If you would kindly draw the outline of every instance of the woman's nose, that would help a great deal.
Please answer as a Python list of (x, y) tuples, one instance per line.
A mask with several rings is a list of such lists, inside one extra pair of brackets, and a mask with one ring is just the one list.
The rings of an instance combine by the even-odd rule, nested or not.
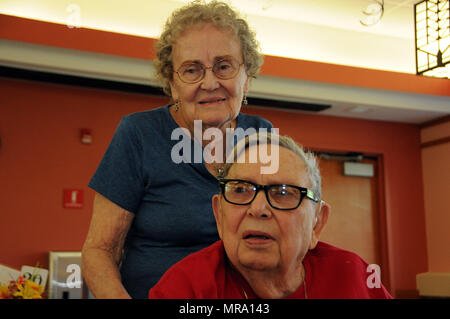
[(201, 88), (205, 90), (211, 91), (216, 89), (220, 86), (219, 85), (218, 79), (213, 72), (211, 67), (205, 69), (205, 73), (204, 77), (201, 82)]
[(262, 191), (259, 191), (254, 199), (250, 205), (250, 206), (247, 212), (250, 215), (254, 217), (261, 218), (270, 218), (272, 215), (271, 207), (267, 200), (264, 190), (260, 190)]

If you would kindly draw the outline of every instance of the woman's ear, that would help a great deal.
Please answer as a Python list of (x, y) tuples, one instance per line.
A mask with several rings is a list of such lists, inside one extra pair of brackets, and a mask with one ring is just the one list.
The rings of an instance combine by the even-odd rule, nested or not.
[(317, 212), (315, 216), (312, 232), (311, 236), (311, 240), (309, 249), (311, 250), (315, 248), (319, 240), (320, 235), (324, 228), (327, 222), (331, 208), (330, 207), (326, 202), (322, 201), (319, 203), (319, 207)]
[(221, 199), (221, 195), (219, 194), (215, 194), (212, 198), (212, 206), (216, 223), (219, 236), (222, 240), (222, 214)]
[(248, 93), (249, 86), (250, 82), (250, 78), (251, 77), (247, 76), (244, 84), (244, 93)]
[(172, 79), (169, 83), (171, 92), (171, 96), (173, 100), (173, 101), (177, 101), (179, 99), (179, 95), (175, 85), (174, 84), (174, 80)]

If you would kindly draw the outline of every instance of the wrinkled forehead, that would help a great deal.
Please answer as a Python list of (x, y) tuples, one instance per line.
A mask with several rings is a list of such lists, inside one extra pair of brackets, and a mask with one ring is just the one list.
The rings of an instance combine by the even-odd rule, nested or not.
[(243, 146), (239, 145), (237, 151), (236, 163), (251, 163), (249, 162), (256, 163), (265, 164), (272, 158), (276, 157), (280, 158), (281, 153), (284, 159), (290, 156), (287, 156), (285, 151), (287, 151), (298, 157), (299, 160), (302, 161), (297, 155), (285, 147), (281, 146), (277, 143), (262, 143), (258, 142), (253, 144)]
[[(301, 157), (289, 149), (278, 144), (264, 144), (252, 145), (239, 152), (235, 161), (230, 168), (226, 177), (229, 178), (246, 179), (251, 181), (264, 180), (268, 183), (275, 183), (299, 185), (306, 187), (310, 185), (306, 165)], [(272, 165), (271, 161), (278, 160), (278, 170), (271, 174), (261, 174), (261, 167)]]

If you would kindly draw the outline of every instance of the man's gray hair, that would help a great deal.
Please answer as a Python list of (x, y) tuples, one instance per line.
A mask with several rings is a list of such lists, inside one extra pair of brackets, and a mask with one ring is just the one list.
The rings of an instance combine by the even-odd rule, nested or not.
[(322, 192), (321, 191), (321, 177), (316, 156), (311, 151), (305, 151), (303, 147), (288, 136), (284, 136), (271, 133), (255, 133), (254, 135), (246, 136), (245, 139), (237, 143), (226, 162), (224, 168), (221, 178), (226, 178), (229, 173), (229, 171), (240, 155), (251, 146), (265, 144), (276, 144), (289, 150), (296, 154), (305, 163), (311, 184), (311, 188), (316, 198), (321, 199)]

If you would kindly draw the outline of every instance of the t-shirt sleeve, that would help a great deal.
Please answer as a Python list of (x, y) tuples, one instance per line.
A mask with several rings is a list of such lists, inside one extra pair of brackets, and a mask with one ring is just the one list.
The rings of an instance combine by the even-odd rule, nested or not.
[(270, 132), (271, 132), (272, 127), (273, 129), (273, 124), (268, 120), (264, 118), (260, 117), (258, 117), (259, 122), (258, 125), (259, 128), (267, 128), (269, 133)]
[(145, 186), (145, 180), (142, 166), (143, 154), (142, 137), (132, 120), (129, 116), (125, 116), (121, 120), (111, 141), (94, 175), (89, 183), (89, 187), (102, 195), (126, 210), (135, 213), (138, 209)]
[(273, 129), (273, 124), (268, 120), (264, 118), (257, 116), (253, 116), (253, 118), (249, 119), (249, 121), (247, 125), (250, 127), (253, 127), (257, 129), (266, 128), (267, 130), (267, 132), (271, 132), (272, 127)]

